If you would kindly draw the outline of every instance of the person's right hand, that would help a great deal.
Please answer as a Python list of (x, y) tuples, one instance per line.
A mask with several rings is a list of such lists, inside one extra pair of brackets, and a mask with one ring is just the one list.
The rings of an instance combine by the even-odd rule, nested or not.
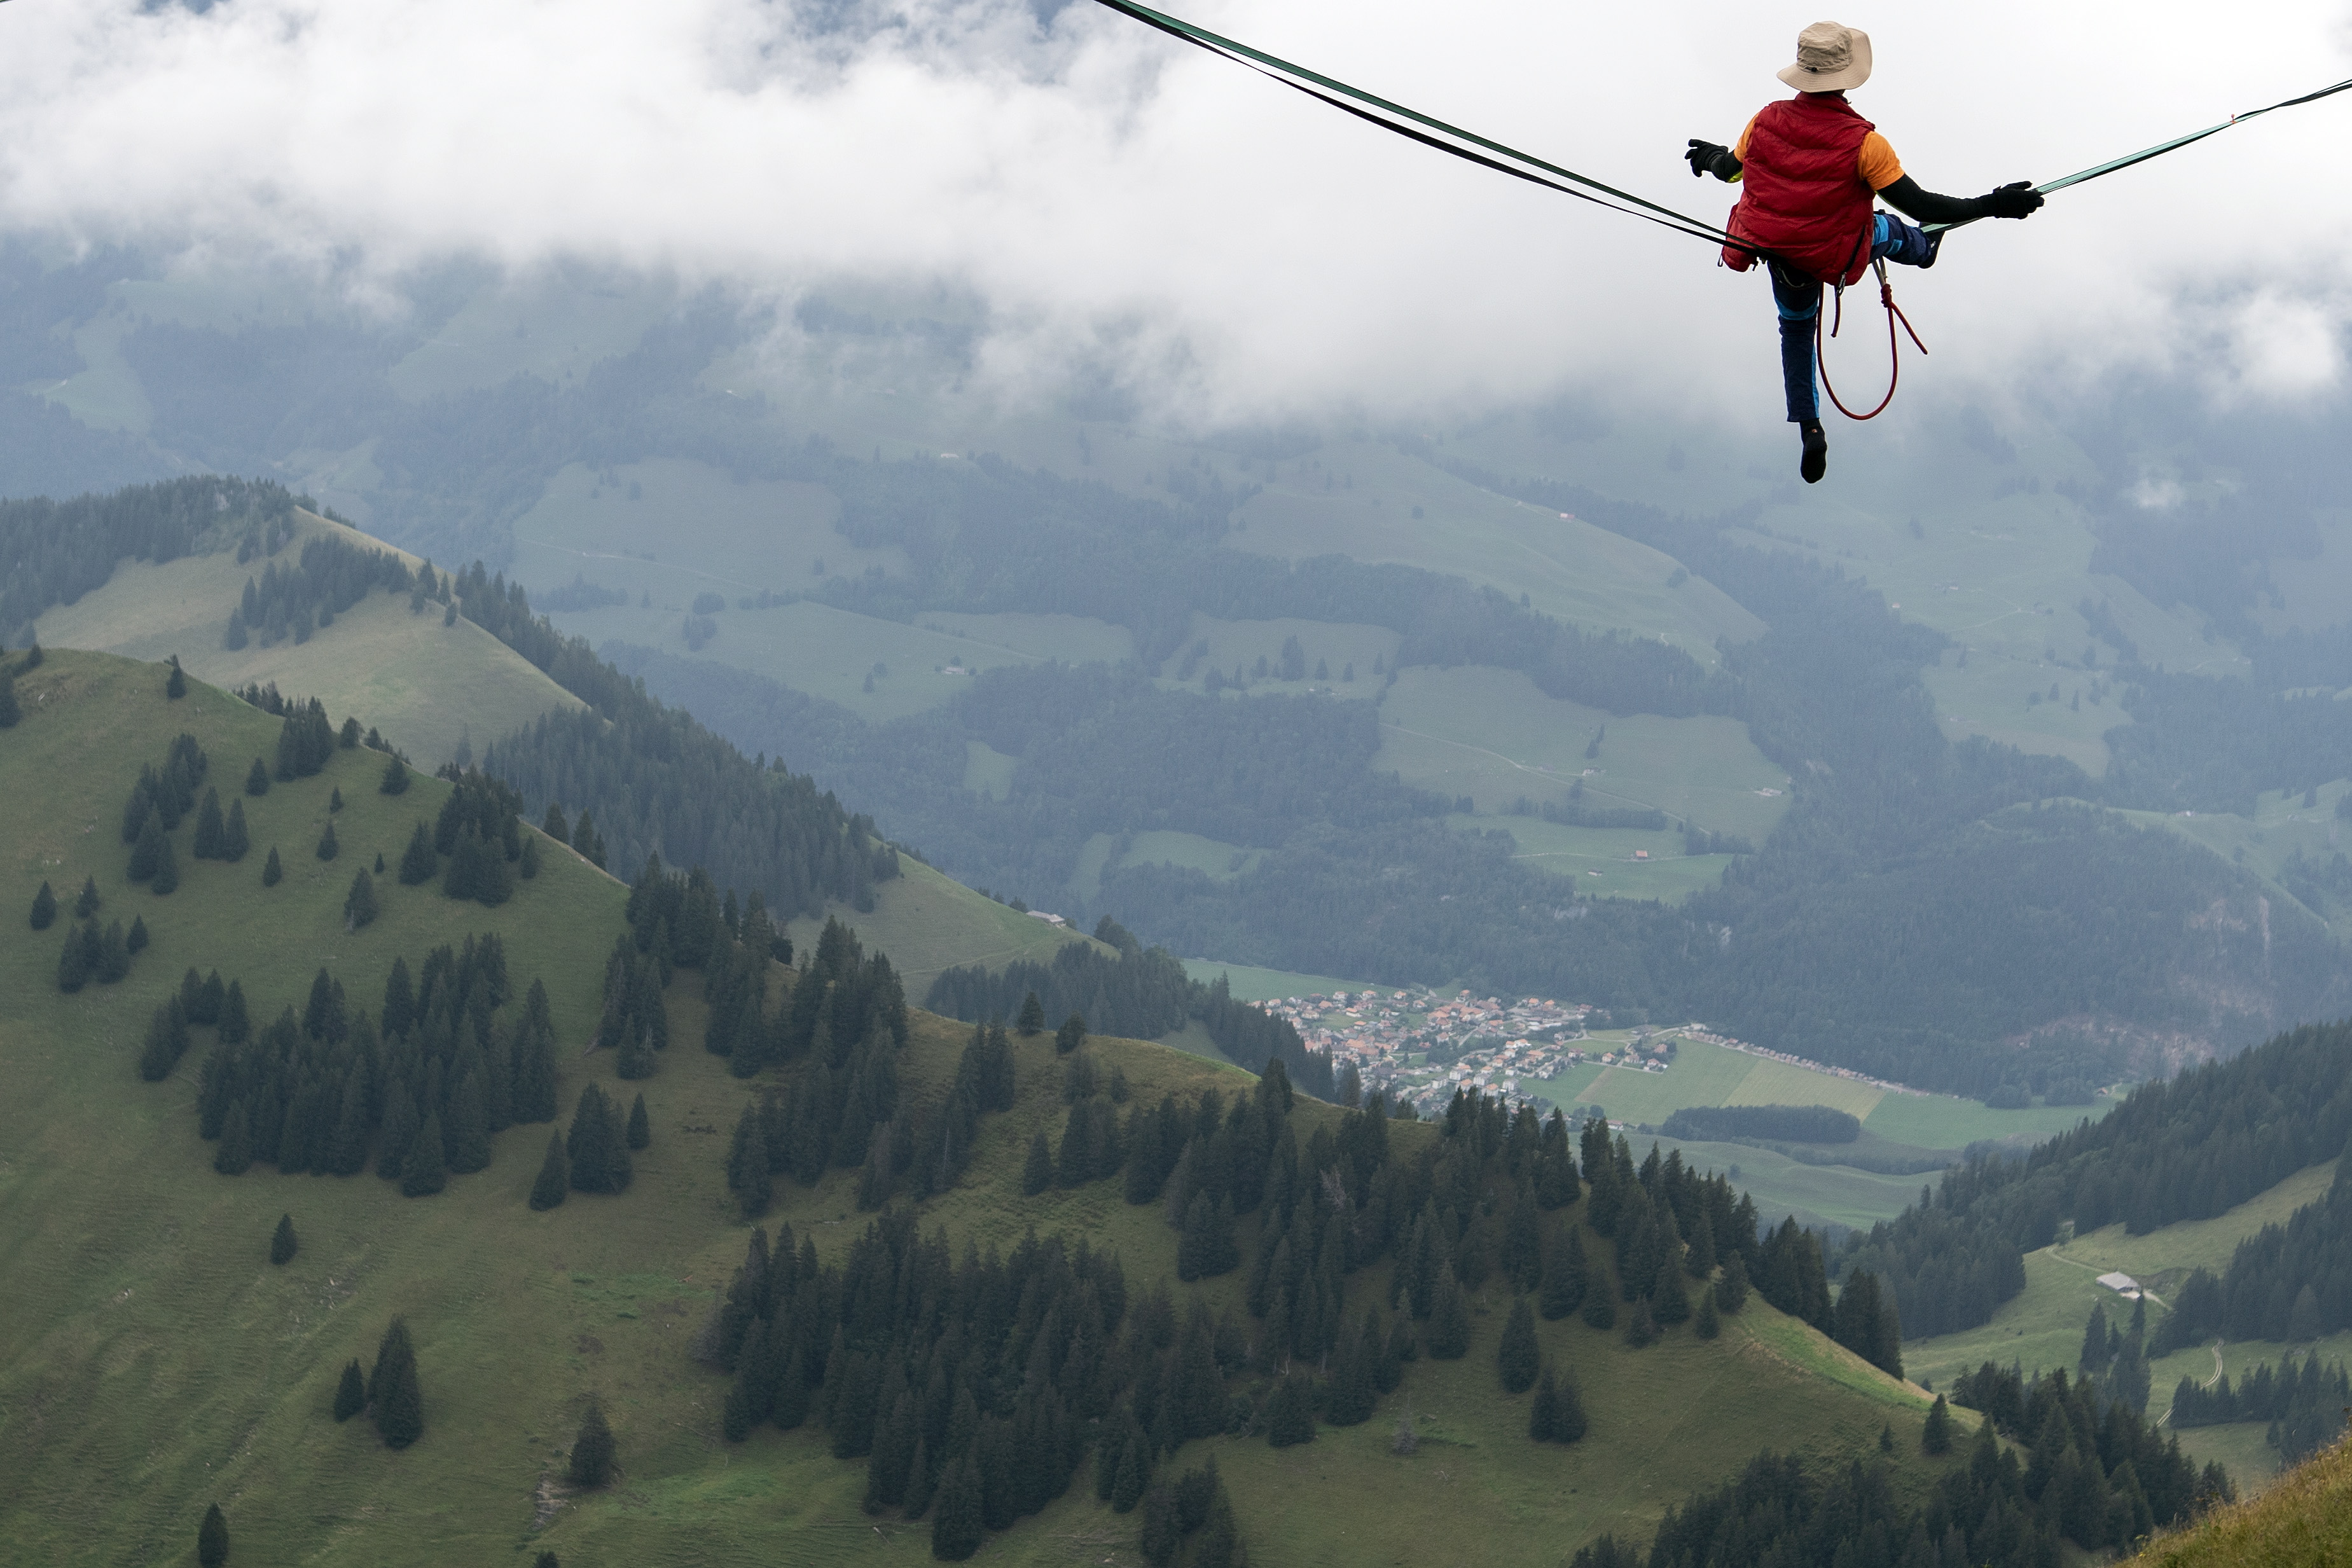
[(1689, 139), (1687, 152), (1684, 155), (1695, 178), (1708, 173), (1717, 173), (1717, 160), (1731, 152), (1727, 147), (1696, 139)]
[(1990, 216), (2005, 219), (2023, 219), (2044, 205), (2044, 196), (2028, 182), (2018, 182), (1996, 189), (1986, 197)]

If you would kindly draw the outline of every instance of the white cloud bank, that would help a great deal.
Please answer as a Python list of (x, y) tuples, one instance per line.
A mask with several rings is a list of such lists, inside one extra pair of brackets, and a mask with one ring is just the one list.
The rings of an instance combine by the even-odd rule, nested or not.
[[(1771, 313), (1761, 280), (1718, 271), (1709, 248), (1420, 150), (1078, 0), (1045, 26), (1013, 0), (910, 0), (896, 9), (721, 0), (234, 0), (202, 16), (118, 0), (22, 0), (0, 9), (0, 225), (86, 239), (314, 260), (384, 277), (444, 256), (480, 256), (518, 269), (572, 256), (788, 294), (845, 275), (970, 290), (992, 311), (982, 366), (1004, 386), (1106, 358), (1169, 413), (1215, 420), (1349, 407), (1390, 415), (1438, 413), (1579, 386), (1773, 413)], [(2352, 211), (2339, 174), (2352, 120), (2350, 93), (2056, 197), (2040, 217), (1957, 235), (1935, 273), (1900, 275), (1899, 292), (1948, 377), (2084, 379), (2124, 368), (2190, 374), (2230, 396), (2302, 398), (2336, 384), (2352, 281)], [(1690, 178), (1675, 156), (1692, 134), (1725, 141), (1780, 89), (1771, 75), (1812, 13), (1702, 0), (1685, 7), (1440, 6), (1381, 0), (1184, 0), (1202, 24), (1715, 220), (1732, 193)], [(2338, 8), (2312, 0), (2238, 7), (2221, 29), (2210, 5), (1905, 1), (1841, 17), (1872, 31), (1878, 75), (1855, 95), (1926, 186), (1956, 193), (2058, 174), (2351, 73)]]

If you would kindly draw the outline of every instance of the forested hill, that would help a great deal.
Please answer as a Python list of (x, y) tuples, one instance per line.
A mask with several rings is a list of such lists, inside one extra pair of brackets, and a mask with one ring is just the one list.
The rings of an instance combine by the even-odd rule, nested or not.
[[(292, 553), (298, 511), (313, 504), (274, 484), (201, 476), (131, 487), (110, 495), (0, 503), (0, 636), (21, 642), (25, 628), (53, 605), (70, 604), (108, 583), (125, 562), (170, 563), (233, 554), (247, 574), (241, 597), (226, 591), (215, 610), (217, 645), (301, 643), (312, 657), (331, 652), (354, 609), (370, 601), (405, 601), (409, 614), (479, 624), (589, 706), (557, 710), (486, 748), (486, 768), (522, 792), (535, 814), (559, 803), (569, 817), (588, 819), (583, 842), (600, 864), (626, 876), (656, 852), (675, 863), (724, 867), (730, 883), (785, 915), (820, 913), (829, 899), (869, 909), (874, 886), (897, 875), (897, 856), (872, 824), (779, 760), (751, 759), (685, 713), (663, 704), (531, 613), (521, 589), (480, 569), (455, 574), (409, 561), (353, 528), (327, 528)], [(434, 701), (461, 704), (470, 688), (459, 670)], [(392, 668), (379, 673), (406, 685), (451, 672)], [(153, 592), (174, 595), (173, 579), (158, 577)]]
[[(2270, 1188), (2298, 1170), (2339, 1156), (2352, 1130), (2352, 1023), (2299, 1028), (2247, 1052), (2137, 1089), (2109, 1115), (2042, 1145), (2021, 1162), (1982, 1157), (1947, 1174), (1927, 1201), (1846, 1240), (1838, 1267), (1867, 1270), (1892, 1282), (1907, 1334), (1923, 1337), (1976, 1326), (2025, 1286), (2021, 1253), (2050, 1244), (2067, 1219), (2079, 1233), (2120, 1221), (2135, 1235), (2179, 1221), (2211, 1218)], [(2181, 1291), (2180, 1333), (2201, 1332), (2227, 1322), (2231, 1338), (2281, 1337), (2297, 1290), (2315, 1281), (2328, 1329), (2352, 1322), (2352, 1299), (2335, 1266), (2346, 1245), (2319, 1235), (2352, 1237), (2352, 1207), (2335, 1195), (2295, 1218), (2306, 1235), (2290, 1277), (2269, 1259), (2283, 1249), (2268, 1241), (2231, 1267), (2231, 1292), (2205, 1285)]]

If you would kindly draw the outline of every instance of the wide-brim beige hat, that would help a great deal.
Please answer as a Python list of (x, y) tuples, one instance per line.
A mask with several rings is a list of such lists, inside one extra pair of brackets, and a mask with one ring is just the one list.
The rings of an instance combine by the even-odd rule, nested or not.
[(1824, 20), (1807, 26), (1799, 36), (1796, 62), (1776, 73), (1782, 82), (1805, 92), (1841, 91), (1864, 85), (1873, 70), (1870, 38), (1864, 31)]

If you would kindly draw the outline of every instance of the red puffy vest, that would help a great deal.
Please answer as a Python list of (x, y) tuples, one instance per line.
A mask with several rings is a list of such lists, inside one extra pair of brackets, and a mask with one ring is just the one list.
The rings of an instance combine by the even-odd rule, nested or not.
[[(1859, 174), (1859, 150), (1874, 125), (1859, 115), (1840, 94), (1804, 94), (1769, 105), (1757, 115), (1748, 137), (1741, 196), (1728, 221), (1728, 233), (1826, 282), (1853, 284), (1868, 270), (1874, 193)], [(1749, 253), (1726, 246), (1721, 253), (1727, 266), (1744, 272), (1755, 259)]]

